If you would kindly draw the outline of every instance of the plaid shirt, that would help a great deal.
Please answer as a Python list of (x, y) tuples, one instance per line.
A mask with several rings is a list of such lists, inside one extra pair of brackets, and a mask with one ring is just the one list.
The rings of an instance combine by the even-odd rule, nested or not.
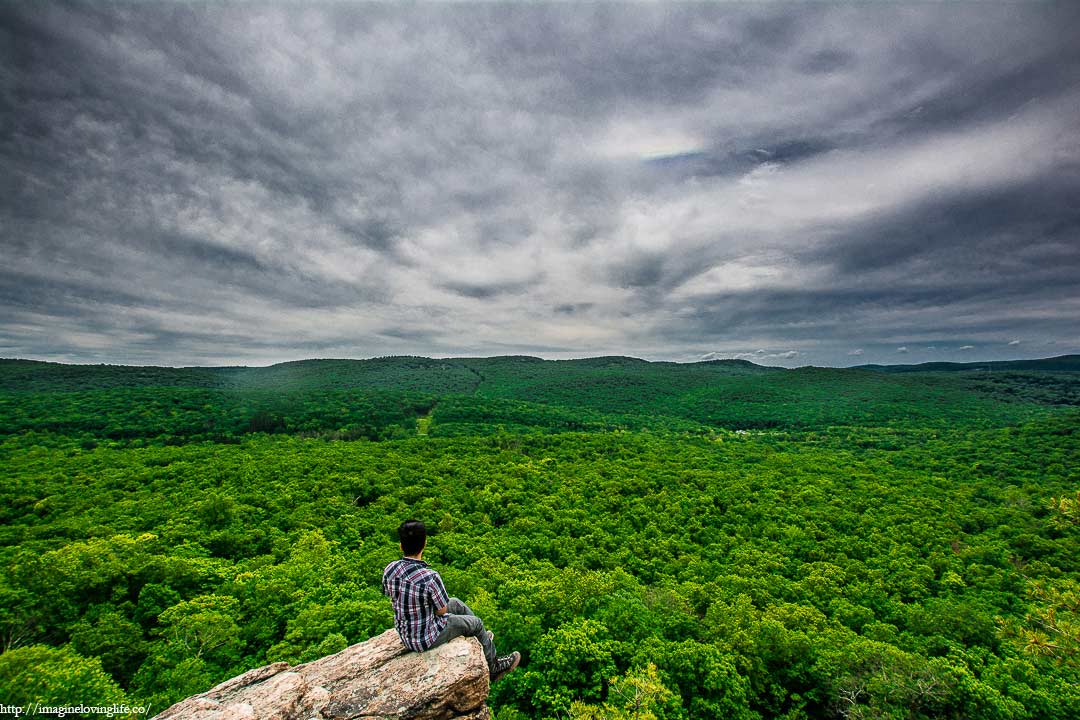
[(387, 565), (383, 574), (382, 587), (383, 593), (391, 598), (395, 617), (395, 626), (404, 645), (413, 651), (423, 651), (429, 648), (447, 624), (448, 619), (445, 615), (437, 615), (435, 611), (447, 606), (449, 599), (440, 575), (424, 562), (409, 558), (403, 558)]

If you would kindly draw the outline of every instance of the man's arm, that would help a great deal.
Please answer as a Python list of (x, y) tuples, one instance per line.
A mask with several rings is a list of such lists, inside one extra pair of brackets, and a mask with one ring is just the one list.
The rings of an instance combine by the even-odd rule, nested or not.
[(446, 614), (448, 610), (449, 597), (441, 578), (439, 574), (435, 573), (432, 584), (431, 591), (431, 602), (436, 608), (435, 613), (440, 616)]

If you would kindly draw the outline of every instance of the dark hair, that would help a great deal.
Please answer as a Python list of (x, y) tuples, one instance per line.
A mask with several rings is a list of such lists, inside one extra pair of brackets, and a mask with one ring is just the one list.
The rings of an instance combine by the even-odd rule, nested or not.
[(403, 553), (406, 555), (415, 555), (425, 548), (427, 534), (426, 527), (423, 522), (415, 520), (407, 520), (400, 525), (398, 529), (398, 534)]

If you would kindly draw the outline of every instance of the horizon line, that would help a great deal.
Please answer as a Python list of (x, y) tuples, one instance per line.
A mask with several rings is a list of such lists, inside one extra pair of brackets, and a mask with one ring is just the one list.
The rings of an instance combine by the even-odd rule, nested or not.
[(808, 364), (791, 367), (758, 363), (744, 357), (716, 358), (689, 360), (651, 360), (635, 356), (612, 354), (591, 355), (569, 358), (552, 359), (526, 354), (432, 356), (410, 354), (396, 354), (365, 357), (310, 357), (291, 360), (284, 360), (261, 365), (183, 365), (133, 364), (102, 362), (70, 362), (32, 358), (0, 357), (0, 362), (26, 362), (78, 367), (159, 368), (180, 370), (193, 369), (264, 369), (293, 363), (314, 362), (367, 362), (378, 360), (401, 358), (412, 358), (436, 361), (445, 360), (488, 360), (504, 358), (523, 358), (545, 362), (569, 362), (610, 358), (618, 358), (653, 364), (666, 364), (689, 365), (722, 362), (739, 362), (765, 368), (792, 370), (811, 368), (834, 369), (864, 369), (927, 366), (931, 365), (972, 366), (988, 365), (1023, 362), (1041, 362), (1080, 357), (1079, 352), (1045, 357), (962, 361), (938, 360), (915, 363), (864, 363), (853, 365), (822, 365)]

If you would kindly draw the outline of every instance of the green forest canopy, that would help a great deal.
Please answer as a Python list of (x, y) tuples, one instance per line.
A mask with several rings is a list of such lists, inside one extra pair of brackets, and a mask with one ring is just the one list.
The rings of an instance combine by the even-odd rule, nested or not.
[(497, 719), (618, 716), (632, 687), (659, 718), (1074, 718), (1080, 712), (1075, 619), (1080, 562), (1077, 524), (1062, 510), (1080, 487), (1080, 364), (1075, 356), (992, 368), (774, 369), (737, 360), (676, 365), (616, 357), (557, 362), (530, 358), (315, 360), (257, 368), (155, 368), (0, 361), (0, 564), (0, 703), (114, 701), (165, 705), (267, 661), (306, 661), (363, 640), (391, 626), (390, 603), (378, 593), (382, 567), (397, 555), (394, 529), (404, 517), (422, 517), (434, 532), (426, 558), (495, 631), (502, 647), (523, 651), (523, 667), (492, 688)]

